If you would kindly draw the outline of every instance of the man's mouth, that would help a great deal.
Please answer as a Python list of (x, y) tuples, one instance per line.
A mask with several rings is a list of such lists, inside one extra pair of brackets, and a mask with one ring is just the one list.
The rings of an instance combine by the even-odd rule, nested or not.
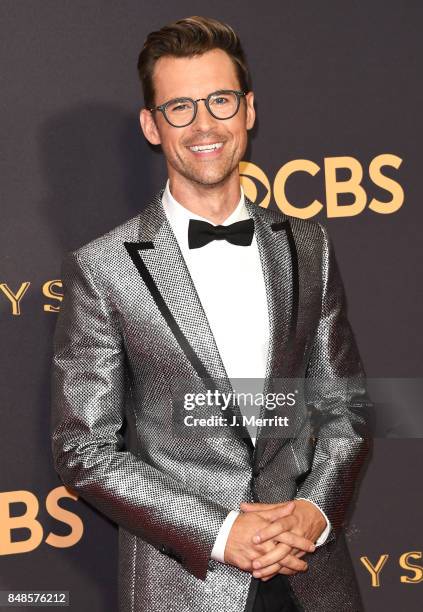
[(205, 154), (214, 152), (221, 148), (223, 146), (223, 142), (214, 142), (216, 143), (211, 143), (200, 145), (194, 145), (189, 147), (190, 150), (195, 153), (205, 153)]

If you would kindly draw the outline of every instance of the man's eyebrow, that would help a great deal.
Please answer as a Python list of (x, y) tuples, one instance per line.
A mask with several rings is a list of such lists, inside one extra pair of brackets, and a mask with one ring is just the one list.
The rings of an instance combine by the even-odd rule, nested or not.
[[(229, 91), (238, 90), (238, 88), (231, 87), (227, 86), (228, 87), (220, 87), (212, 89), (206, 94), (205, 94), (200, 98), (205, 98), (212, 93), (218, 92)], [(166, 98), (166, 101), (172, 101), (182, 99), (190, 98), (195, 100), (199, 99), (192, 95), (185, 94), (183, 95), (175, 96)]]

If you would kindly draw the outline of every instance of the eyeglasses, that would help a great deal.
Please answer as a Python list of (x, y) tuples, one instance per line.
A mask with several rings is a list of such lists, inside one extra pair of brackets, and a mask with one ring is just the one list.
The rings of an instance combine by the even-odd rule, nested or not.
[(188, 97), (176, 98), (168, 101), (158, 106), (148, 109), (152, 112), (157, 111), (161, 111), (168, 123), (174, 127), (184, 127), (192, 123), (195, 119), (197, 113), (199, 101), (204, 101), (206, 107), (209, 113), (215, 118), (221, 120), (229, 119), (235, 115), (239, 109), (241, 97), (246, 95), (249, 92), (233, 90), (219, 90), (209, 94), (206, 98), (193, 99)]

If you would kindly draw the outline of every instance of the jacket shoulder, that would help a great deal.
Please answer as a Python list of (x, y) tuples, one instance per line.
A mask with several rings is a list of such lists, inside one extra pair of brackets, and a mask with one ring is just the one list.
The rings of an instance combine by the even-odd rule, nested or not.
[(73, 251), (74, 255), (81, 259), (89, 258), (93, 256), (97, 253), (104, 255), (105, 252), (110, 250), (117, 243), (122, 244), (123, 241), (128, 241), (135, 240), (139, 231), (140, 217), (139, 213), (133, 217), (114, 227), (103, 234), (92, 239), (88, 242), (82, 245)]
[(139, 242), (141, 233), (148, 233), (159, 224), (160, 225), (162, 218), (162, 213), (160, 205), (161, 200), (164, 189), (162, 188), (159, 192), (155, 193), (151, 199), (147, 202), (145, 207), (136, 215), (116, 226), (105, 233), (91, 240), (72, 252), (80, 261), (85, 261), (88, 263), (100, 263), (106, 261), (110, 267), (110, 262), (117, 262), (122, 254), (122, 250), (125, 251), (123, 242)]
[(258, 211), (261, 217), (270, 224), (273, 223), (288, 221), (295, 237), (299, 239), (306, 239), (319, 242), (319, 243), (323, 241), (324, 235), (327, 231), (319, 221), (312, 219), (304, 219), (288, 215), (284, 213), (277, 208), (265, 208), (257, 206)]
[(122, 263), (126, 257), (126, 250), (123, 243), (126, 241), (130, 242), (138, 240), (140, 223), (140, 213), (109, 230), (103, 234), (94, 238), (76, 249), (65, 252), (62, 258), (61, 267), (61, 278), (66, 279), (75, 272), (75, 264), (87, 272), (89, 276), (94, 276), (97, 280), (101, 279), (102, 283), (111, 284), (116, 283), (122, 268)]

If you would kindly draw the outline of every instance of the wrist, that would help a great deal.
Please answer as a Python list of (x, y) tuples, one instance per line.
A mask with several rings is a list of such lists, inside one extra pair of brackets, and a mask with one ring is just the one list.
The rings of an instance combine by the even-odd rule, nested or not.
[(303, 499), (295, 499), (296, 509), (298, 508), (300, 512), (304, 515), (305, 521), (309, 528), (313, 534), (313, 541), (315, 541), (327, 527), (327, 522), (324, 516), (320, 510), (311, 502), (307, 500)]

